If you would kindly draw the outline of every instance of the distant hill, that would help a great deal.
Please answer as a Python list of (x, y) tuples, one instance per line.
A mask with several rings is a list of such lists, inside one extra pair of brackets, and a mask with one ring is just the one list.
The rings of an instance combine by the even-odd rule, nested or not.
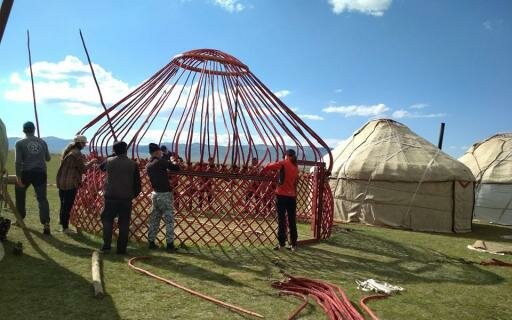
[[(51, 137), (42, 137), (47, 142), (49, 149), (50, 153), (61, 153), (63, 150), (72, 140), (68, 140), (50, 136)], [(193, 143), (191, 149), (191, 155), (192, 161), (198, 161), (200, 157), (200, 145), (197, 143)], [(9, 144), (9, 150), (14, 150), (15, 142), (22, 138), (16, 137), (8, 138)], [(264, 145), (256, 145), (256, 149), (260, 157), (262, 157), (266, 149)], [(143, 157), (148, 156), (147, 151), (147, 147), (143, 145), (139, 147), (139, 154)], [(313, 153), (310, 147), (305, 147), (306, 159), (312, 159)], [(226, 154), (227, 148), (226, 146), (219, 146), (219, 154), (222, 156)], [(183, 158), (185, 147), (184, 149), (184, 145), (180, 145), (178, 149), (179, 149), (179, 153)], [(167, 142), (162, 143), (170, 148), (173, 143)], [(248, 147), (244, 145), (243, 150), (247, 153)], [(322, 149), (322, 156), (327, 152)], [(207, 158), (208, 152), (206, 149), (205, 154)], [(87, 149), (83, 151), (87, 151)]]

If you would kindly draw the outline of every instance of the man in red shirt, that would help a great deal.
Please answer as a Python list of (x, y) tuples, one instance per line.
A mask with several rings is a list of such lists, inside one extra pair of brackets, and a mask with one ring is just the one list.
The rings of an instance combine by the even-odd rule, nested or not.
[(276, 197), (276, 204), (278, 215), (278, 235), (277, 233), (279, 244), (273, 249), (279, 250), (285, 246), (286, 238), (286, 213), (288, 216), (288, 221), (290, 232), (290, 250), (295, 251), (298, 235), (297, 236), (296, 215), (296, 192), (299, 168), (298, 170), (296, 153), (292, 148), (286, 151), (284, 160), (282, 161), (271, 163), (265, 166), (262, 171), (280, 171), (279, 183), (275, 191)]

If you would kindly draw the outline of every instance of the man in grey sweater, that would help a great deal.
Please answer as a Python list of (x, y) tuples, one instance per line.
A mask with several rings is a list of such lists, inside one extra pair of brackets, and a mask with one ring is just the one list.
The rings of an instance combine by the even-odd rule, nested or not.
[(31, 185), (33, 186), (36, 196), (38, 202), (40, 221), (43, 226), (43, 233), (47, 235), (51, 235), (50, 228), (50, 224), (49, 206), (47, 198), (47, 173), (46, 162), (50, 161), (50, 156), (46, 142), (39, 138), (34, 136), (35, 130), (35, 125), (31, 122), (26, 122), (23, 126), (23, 131), (27, 137), (16, 142), (15, 147), (15, 157), (16, 185), (15, 190), (16, 206), (22, 219), (26, 217), (26, 190)]

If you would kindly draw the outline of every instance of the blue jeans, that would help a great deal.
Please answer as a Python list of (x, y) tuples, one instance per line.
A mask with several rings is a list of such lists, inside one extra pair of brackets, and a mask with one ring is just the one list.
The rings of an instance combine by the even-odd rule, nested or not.
[(21, 174), (21, 181), (25, 187), (20, 187), (16, 186), (15, 189), (16, 206), (19, 213), (23, 220), (26, 216), (26, 191), (31, 184), (34, 189), (38, 203), (40, 220), (41, 224), (46, 224), (50, 222), (49, 208), (49, 204), (47, 198), (47, 176), (46, 172), (42, 171), (23, 171)]

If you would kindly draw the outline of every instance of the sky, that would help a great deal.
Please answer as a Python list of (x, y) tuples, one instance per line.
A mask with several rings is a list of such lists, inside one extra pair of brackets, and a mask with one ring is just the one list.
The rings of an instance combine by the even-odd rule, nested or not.
[(455, 157), (461, 156), (469, 146), (499, 132), (512, 132), (512, 1), (504, 0), (316, 0), (240, 0), (62, 1), (58, 0), (40, 1), (15, 0), (0, 48), (0, 117), (7, 125), (8, 136), (20, 136), (23, 122), (34, 119), (28, 60), (26, 30), (30, 30), (32, 58), (41, 135), (70, 138), (101, 111), (99, 99), (79, 36), (79, 28), (83, 32), (107, 106), (114, 104), (181, 52), (201, 48), (219, 49), (238, 58), (333, 148), (372, 118), (391, 118), (403, 123), (432, 143), (437, 144), (440, 122), (446, 122), (443, 150)]

